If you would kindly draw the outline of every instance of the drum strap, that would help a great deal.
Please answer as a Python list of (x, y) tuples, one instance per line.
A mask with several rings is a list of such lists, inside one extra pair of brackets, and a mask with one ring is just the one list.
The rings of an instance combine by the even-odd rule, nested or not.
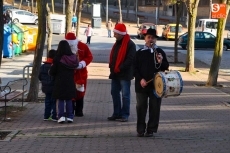
[[(155, 68), (158, 69), (161, 67), (161, 63), (157, 63), (156, 57), (158, 53), (156, 49), (158, 48), (154, 48), (154, 58)], [(158, 68), (157, 65), (157, 64), (159, 64)]]

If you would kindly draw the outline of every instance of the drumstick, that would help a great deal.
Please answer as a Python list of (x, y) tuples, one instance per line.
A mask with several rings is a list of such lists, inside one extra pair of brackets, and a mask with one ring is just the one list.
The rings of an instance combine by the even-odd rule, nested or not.
[(149, 83), (154, 80), (152, 79), (148, 81), (145, 83), (147, 84)]

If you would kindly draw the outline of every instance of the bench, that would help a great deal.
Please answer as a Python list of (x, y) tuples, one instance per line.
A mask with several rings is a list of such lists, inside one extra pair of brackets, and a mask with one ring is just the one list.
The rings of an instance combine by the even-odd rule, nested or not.
[[(24, 99), (24, 95), (27, 91), (25, 90), (25, 86), (26, 86), (28, 82), (27, 79), (23, 78), (25, 79), (19, 79), (11, 81), (10, 81), (4, 86), (0, 86), (0, 102), (4, 102), (5, 103), (3, 107), (5, 108), (4, 111), (5, 111), (4, 116), (4, 120), (6, 120), (6, 112), (7, 102), (9, 102), (15, 99), (20, 96), (22, 96), (22, 108), (23, 106)], [(23, 81), (22, 88), (22, 90), (14, 89), (14, 91), (11, 87), (12, 84), (16, 82), (18, 82), (19, 81)]]
[(139, 19), (140, 20), (144, 21), (148, 21), (148, 17), (143, 15), (137, 15), (137, 16)]

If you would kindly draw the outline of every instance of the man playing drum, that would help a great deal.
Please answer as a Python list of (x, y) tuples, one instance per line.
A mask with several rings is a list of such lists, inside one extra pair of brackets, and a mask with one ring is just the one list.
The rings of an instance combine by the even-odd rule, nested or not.
[[(168, 70), (169, 66), (166, 56), (165, 52), (160, 48), (158, 48), (156, 44), (156, 40), (158, 37), (155, 29), (148, 29), (145, 35), (145, 44), (143, 48), (138, 50), (135, 57), (134, 64), (135, 87), (136, 97), (137, 102), (136, 106), (137, 116), (137, 137), (152, 137), (154, 132), (155, 134), (158, 129), (160, 113), (161, 102), (161, 98), (157, 98), (154, 94), (154, 84), (153, 86), (154, 81), (154, 77), (157, 72), (162, 71)], [(145, 121), (148, 107), (149, 103), (149, 119), (147, 125)]]

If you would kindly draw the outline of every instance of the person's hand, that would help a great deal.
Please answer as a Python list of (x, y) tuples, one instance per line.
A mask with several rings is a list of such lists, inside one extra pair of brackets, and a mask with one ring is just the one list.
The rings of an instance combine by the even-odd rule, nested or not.
[(158, 63), (162, 63), (163, 57), (161, 53), (158, 53), (156, 56), (157, 61)]
[(79, 63), (78, 67), (75, 69), (82, 69), (83, 68), (83, 64), (81, 63)]
[(147, 83), (145, 79), (141, 79), (140, 84), (142, 87), (142, 88), (146, 88), (144, 87), (147, 86)]

